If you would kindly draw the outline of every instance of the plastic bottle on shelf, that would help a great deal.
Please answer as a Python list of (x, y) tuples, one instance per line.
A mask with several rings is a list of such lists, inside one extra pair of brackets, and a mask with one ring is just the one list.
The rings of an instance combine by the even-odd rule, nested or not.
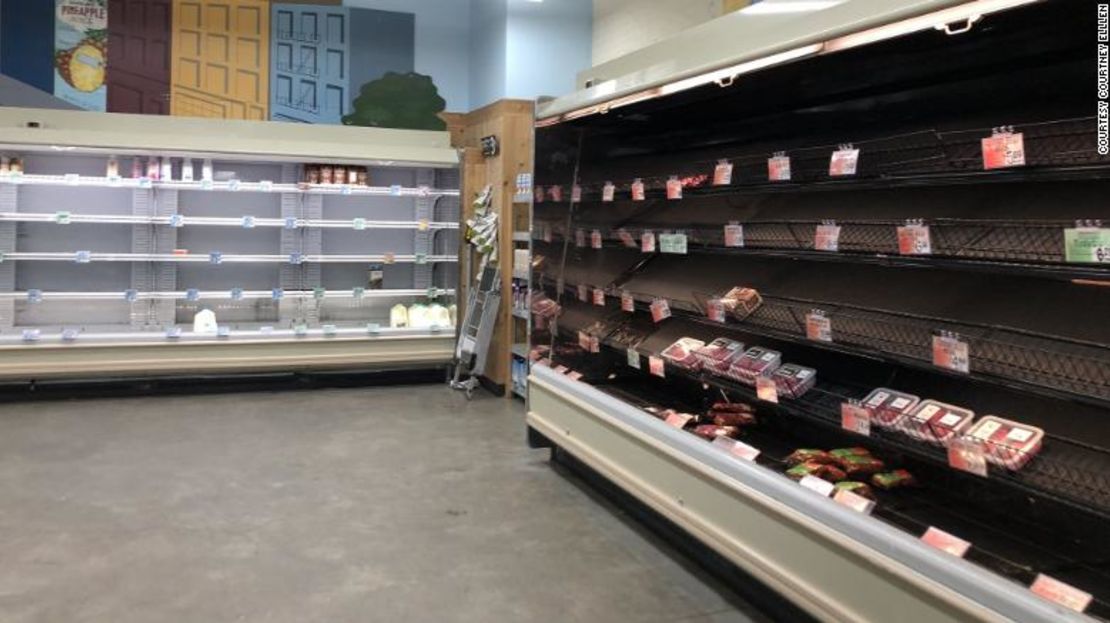
[(182, 162), (181, 177), (182, 181), (188, 181), (190, 182), (194, 180), (193, 162), (191, 158), (183, 158)]
[(10, 172), (10, 157), (4, 156), (0, 158), (0, 174), (6, 174)]
[(202, 171), (202, 180), (211, 182), (214, 179), (213, 164), (211, 159), (207, 158), (203, 160)]
[(143, 177), (143, 173), (144, 169), (141, 157), (135, 156), (132, 160), (131, 175), (131, 179), (137, 179)]
[(160, 179), (164, 181), (172, 181), (173, 177), (172, 172), (173, 171), (172, 158), (168, 157), (163, 157), (161, 160), (160, 175)]
[(347, 177), (348, 175), (347, 183), (350, 185), (358, 185), (358, 171), (356, 167), (349, 167), (347, 170)]
[(149, 156), (147, 163), (147, 167), (146, 176), (150, 179), (155, 181), (159, 179), (160, 170), (158, 158), (154, 156)]
[(106, 177), (111, 178), (116, 178), (120, 176), (120, 171), (118, 158), (112, 154), (108, 159), (106, 170)]

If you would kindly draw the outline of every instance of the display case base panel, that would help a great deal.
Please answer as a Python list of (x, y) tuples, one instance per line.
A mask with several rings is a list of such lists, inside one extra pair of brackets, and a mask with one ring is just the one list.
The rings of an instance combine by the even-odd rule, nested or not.
[(1026, 588), (948, 554), (929, 548), (910, 535), (827, 500), (764, 468), (732, 458), (691, 435), (638, 413), (636, 408), (594, 388), (539, 367), (530, 376), (528, 425), (538, 433), (811, 615), (824, 621), (890, 621), (893, 612), (902, 621), (1078, 621), (1090, 619), (1041, 600)]

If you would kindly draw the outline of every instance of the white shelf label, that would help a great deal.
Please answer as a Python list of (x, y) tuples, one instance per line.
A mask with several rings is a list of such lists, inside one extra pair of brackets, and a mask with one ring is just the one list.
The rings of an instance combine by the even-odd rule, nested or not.
[(768, 159), (768, 177), (769, 181), (791, 181), (791, 161), (789, 157), (784, 155), (780, 155)]
[(968, 343), (954, 336), (948, 335), (938, 335), (933, 337), (932, 349), (933, 353), (933, 362), (935, 366), (957, 372), (964, 373), (969, 373), (969, 348)]
[(1030, 588), (1033, 593), (1047, 600), (1077, 612), (1084, 612), (1090, 604), (1093, 599), (1091, 594), (1074, 587), (1044, 574), (1038, 574)]
[(222, 253), (217, 251), (209, 252), (209, 260), (211, 264), (218, 264), (222, 263)]
[(862, 514), (869, 515), (873, 510), (875, 506), (875, 502), (851, 491), (842, 489), (836, 491), (833, 499), (838, 503)]
[(578, 248), (585, 248), (585, 231), (580, 228), (575, 231), (575, 246)]
[(1022, 166), (1026, 164), (1024, 146), (1023, 133), (1000, 132), (981, 140), (983, 164), (985, 170)]
[(831, 495), (835, 488), (834, 484), (811, 475), (806, 475), (798, 482), (801, 486), (817, 493), (825, 497)]
[(603, 245), (603, 240), (601, 232), (596, 229), (591, 232), (590, 237), (590, 245), (592, 249), (601, 249)]
[(665, 378), (665, 366), (664, 361), (662, 358), (654, 356), (648, 356), (649, 366), (649, 373), (660, 378)]
[(21, 337), (23, 341), (30, 342), (34, 342), (39, 340), (41, 336), (41, 329), (24, 329), (21, 333)]
[(353, 221), (353, 228), (360, 231), (366, 229), (366, 218), (354, 218)]
[(811, 340), (830, 343), (833, 341), (832, 334), (831, 319), (825, 314), (815, 312), (811, 312), (806, 315), (806, 330), (807, 338)]
[(860, 150), (853, 148), (842, 148), (833, 152), (830, 159), (829, 175), (833, 177), (852, 176), (856, 174)]
[(191, 289), (186, 290), (186, 301), (191, 302), (197, 302), (200, 298), (200, 294), (198, 289), (194, 288), (189, 288)]
[(631, 185), (631, 196), (633, 201), (643, 201), (645, 198), (645, 186), (641, 179), (637, 178)]
[(724, 304), (720, 299), (709, 299), (706, 306), (707, 318), (715, 322), (722, 323), (726, 323), (726, 316)]
[[(201, 189), (208, 191), (212, 190), (214, 186), (213, 180), (206, 178), (201, 180), (200, 185)], [(142, 187), (142, 182), (140, 179), (140, 187)]]
[(632, 294), (625, 292), (621, 292), (621, 307), (622, 311), (626, 312), (631, 313), (635, 311), (635, 300)]
[(86, 250), (84, 250), (75, 252), (75, 263), (91, 263), (91, 252)]
[(593, 297), (593, 304), (596, 306), (604, 307), (606, 298), (604, 289), (599, 288), (595, 288), (592, 293)]
[(765, 376), (757, 376), (755, 380), (757, 397), (761, 400), (774, 403), (779, 403), (777, 386), (772, 378)]
[(724, 160), (719, 161), (714, 170), (713, 179), (713, 186), (727, 186), (732, 184), (733, 166), (731, 162)]
[(148, 189), (152, 188), (152, 182), (151, 178), (145, 176), (139, 178), (138, 185), (139, 189)]
[(841, 404), (841, 422), (842, 428), (854, 433), (866, 436), (870, 436), (871, 426), (871, 416), (870, 411), (861, 406), (846, 402)]
[(934, 527), (930, 526), (927, 530), (920, 538), (921, 541), (935, 548), (960, 558), (963, 558), (969, 550), (971, 546), (970, 542)]
[(630, 367), (637, 369), (641, 369), (640, 356), (638, 352), (633, 348), (629, 348), (626, 353), (627, 363)]
[(659, 234), (659, 246), (662, 253), (687, 255), (687, 250), (688, 240), (686, 234)]
[(263, 192), (273, 192), (273, 182), (269, 180), (263, 180), (259, 182), (259, 190)]
[(672, 316), (668, 301), (666, 299), (658, 298), (651, 303), (650, 307), (652, 318), (655, 323), (658, 323)]
[(389, 190), (390, 192), (390, 196), (397, 197), (402, 196), (403, 189), (401, 185), (395, 185), (391, 185)]
[(350, 185), (344, 184), (340, 186), (340, 195), (348, 196), (352, 194), (352, 189)]
[(654, 233), (646, 230), (641, 236), (641, 253), (654, 253), (656, 249), (656, 239)]
[(926, 225), (906, 225), (897, 228), (897, 233), (899, 252), (902, 255), (932, 255), (930, 228)]
[(664, 420), (666, 424), (678, 429), (684, 428), (692, 418), (691, 414), (677, 413), (672, 413)]
[(254, 228), (256, 224), (254, 216), (243, 216), (241, 224), (244, 229), (250, 229)]
[(839, 249), (839, 238), (841, 231), (841, 227), (834, 224), (824, 224), (816, 226), (814, 248), (819, 251), (837, 252)]
[(58, 224), (71, 224), (71, 213), (67, 211), (61, 211), (55, 213), (54, 222)]
[(745, 246), (744, 231), (743, 225), (735, 223), (731, 223), (724, 227), (724, 235), (725, 247), (734, 248), (741, 248)]
[(722, 436), (715, 438), (712, 444), (731, 456), (747, 461), (754, 461), (760, 455), (761, 451), (747, 444), (737, 440)]
[(681, 200), (683, 197), (683, 189), (682, 182), (674, 176), (666, 182), (666, 195), (668, 200)]
[(571, 201), (575, 203), (580, 203), (582, 199), (582, 189), (580, 185), (576, 184), (572, 186), (571, 195)]
[(66, 185), (75, 186), (79, 185), (80, 181), (80, 175), (73, 173), (68, 173), (64, 175), (64, 181)]
[(970, 437), (958, 437), (948, 442), (947, 453), (949, 466), (955, 469), (971, 473), (983, 477), (988, 477), (988, 472), (983, 441)]
[(241, 188), (241, 184), (240, 180), (236, 179), (232, 179), (228, 181), (228, 191), (238, 192)]
[(584, 303), (589, 302), (589, 297), (588, 286), (580, 284), (576, 287), (577, 293), (577, 297), (579, 301)]
[(615, 195), (615, 185), (610, 182), (606, 182), (602, 190), (602, 202), (610, 202), (614, 201)]

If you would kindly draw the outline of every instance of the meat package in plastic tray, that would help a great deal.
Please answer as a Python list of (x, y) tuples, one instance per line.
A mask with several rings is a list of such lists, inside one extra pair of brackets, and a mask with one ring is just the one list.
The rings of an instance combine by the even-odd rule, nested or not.
[(862, 407), (868, 411), (872, 422), (885, 428), (899, 428), (903, 420), (921, 400), (918, 396), (886, 388), (879, 388), (872, 391), (862, 402)]
[(687, 337), (682, 337), (668, 347), (661, 353), (662, 357), (674, 365), (695, 371), (700, 369), (701, 362), (693, 352), (706, 345), (702, 341)]
[(755, 385), (757, 376), (768, 376), (780, 366), (782, 357), (780, 352), (760, 347), (752, 347), (735, 360), (728, 370), (727, 377), (749, 385)]
[(727, 313), (736, 319), (742, 321), (755, 311), (761, 306), (763, 301), (761, 296), (755, 289), (742, 287), (735, 287), (719, 299), (721, 303)]
[(984, 457), (991, 463), (1012, 470), (1019, 470), (1035, 456), (1041, 449), (1045, 431), (1040, 428), (993, 416), (984, 416), (969, 429), (967, 435), (972, 438), (984, 442)]
[(531, 301), (531, 312), (539, 318), (549, 319), (557, 316), (561, 309), (560, 305), (553, 300), (541, 294), (536, 294)]
[(903, 419), (901, 429), (908, 435), (916, 439), (943, 445), (955, 438), (963, 435), (971, 426), (975, 415), (973, 411), (933, 400), (926, 400), (919, 403), (909, 415)]
[(778, 395), (793, 398), (799, 398), (815, 386), (817, 374), (815, 369), (793, 364), (786, 364), (776, 369), (771, 376), (775, 383)]
[(744, 351), (744, 344), (740, 342), (726, 338), (718, 338), (696, 350), (694, 354), (699, 360), (704, 371), (717, 375), (726, 375), (731, 365)]

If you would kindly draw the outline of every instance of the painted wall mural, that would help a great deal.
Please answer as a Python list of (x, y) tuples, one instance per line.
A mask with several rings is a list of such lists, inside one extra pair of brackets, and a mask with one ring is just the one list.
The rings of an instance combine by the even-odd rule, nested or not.
[[(346, 7), (337, 0), (305, 0), (301, 2), (274, 2), (270, 0), (47, 0), (53, 3), (54, 51), (52, 80), (27, 69), (28, 62), (9, 62), (6, 53), (0, 57), (0, 72), (53, 94), (56, 98), (85, 109), (99, 111), (392, 127), (441, 127), (435, 115), (446, 107), (430, 77), (414, 74), (415, 16), (410, 13)], [(5, 2), (0, 20), (0, 41), (7, 44), (36, 38), (21, 28), (42, 28), (47, 18), (25, 8), (9, 9), (15, 2)], [(35, 48), (24, 46), (17, 60), (39, 55)]]

